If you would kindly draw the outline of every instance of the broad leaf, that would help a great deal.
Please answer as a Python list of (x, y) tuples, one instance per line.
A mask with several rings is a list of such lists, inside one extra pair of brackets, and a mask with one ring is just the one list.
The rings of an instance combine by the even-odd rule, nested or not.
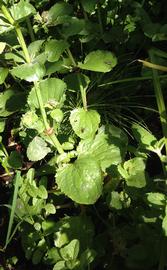
[(57, 3), (51, 7), (48, 13), (48, 21), (49, 23), (53, 23), (55, 24), (58, 22), (59, 16), (60, 18), (64, 16), (69, 15), (71, 14), (73, 10), (71, 5), (67, 3), (62, 2), (58, 2), (60, 3)]
[(47, 55), (47, 59), (49, 62), (53, 62), (58, 61), (63, 52), (69, 47), (69, 45), (66, 41), (62, 40), (60, 40), (52, 39), (47, 42), (45, 47), (45, 51)]
[(78, 66), (82, 69), (84, 69), (99, 72), (108, 72), (112, 70), (116, 65), (117, 63), (117, 59), (113, 53), (109, 51), (99, 50), (91, 52), (86, 56), (86, 57), (83, 64), (81, 63), (78, 64)]
[(25, 18), (30, 16), (36, 13), (36, 10), (35, 9), (28, 1), (20, 0), (19, 3), (15, 4), (13, 4), (10, 10), (13, 18), (14, 18), (15, 21), (21, 21), (25, 19)]
[(142, 147), (148, 149), (152, 149), (155, 144), (157, 141), (156, 137), (147, 130), (138, 124), (133, 124), (132, 129), (133, 134), (135, 138)]
[(85, 139), (92, 138), (95, 134), (98, 128), (100, 121), (100, 115), (96, 112), (98, 111), (92, 110), (86, 111), (82, 108), (77, 108), (79, 109), (74, 109), (71, 113), (70, 118), (70, 122), (74, 131), (80, 138)]
[(75, 17), (71, 17), (68, 21), (68, 23), (63, 25), (62, 30), (62, 34), (67, 38), (71, 36), (79, 34), (83, 29), (85, 24), (85, 21), (83, 19), (79, 19)]
[(8, 163), (11, 168), (18, 169), (22, 167), (22, 158), (20, 153), (16, 151), (12, 151), (10, 154), (9, 158), (8, 159)]
[(74, 201), (81, 204), (92, 204), (96, 202), (96, 201), (100, 196), (102, 192), (102, 188), (103, 180), (102, 173), (99, 164), (94, 160), (92, 156), (87, 156), (79, 158), (72, 164), (67, 164), (66, 166), (59, 169), (58, 169), (56, 177), (56, 181), (59, 187), (63, 193), (64, 193)]
[(29, 82), (33, 82), (38, 81), (43, 78), (43, 77), (45, 74), (45, 70), (44, 66), (36, 62), (37, 63), (32, 63), (28, 64), (28, 63), (15, 67), (11, 70), (11, 73), (12, 75), (24, 80), (28, 81)]
[[(39, 85), (43, 102), (43, 103), (45, 107), (54, 108), (56, 107), (59, 108), (62, 106), (65, 99), (65, 95), (66, 85), (62, 80), (55, 78), (50, 78), (42, 81), (40, 81)], [(35, 88), (33, 88), (30, 93), (28, 97), (28, 104), (31, 106), (29, 107), (39, 108), (38, 100), (37, 99), (36, 95)]]
[(124, 163), (123, 166), (119, 165), (118, 168), (119, 171), (122, 176), (125, 180), (127, 185), (131, 187), (142, 188), (146, 185), (146, 181), (145, 168), (146, 167), (145, 163), (143, 159), (139, 157), (135, 157), (135, 158), (129, 160)]
[(6, 42), (0, 42), (0, 54), (2, 54), (6, 46)]
[(47, 147), (47, 145), (45, 141), (41, 138), (37, 136), (30, 142), (29, 146), (28, 144), (27, 152), (27, 156), (29, 159), (29, 160), (33, 161), (37, 161), (42, 159), (51, 151), (49, 147)]
[(166, 204), (166, 198), (165, 194), (157, 192), (151, 192), (146, 194), (146, 198), (148, 203), (154, 206), (159, 206), (157, 207), (161, 206), (165, 206)]
[[(118, 165), (122, 160), (126, 152), (127, 138), (125, 134), (119, 129), (111, 125), (109, 128), (104, 127), (104, 126), (99, 129), (98, 133), (95, 137), (94, 139), (82, 140), (79, 144), (77, 150), (79, 156), (82, 156), (90, 154), (91, 155), (99, 162), (102, 169), (104, 171), (109, 167), (112, 165)], [(114, 131), (117, 130), (117, 133)]]
[(0, 84), (3, 84), (8, 74), (8, 69), (3, 67), (0, 67)]

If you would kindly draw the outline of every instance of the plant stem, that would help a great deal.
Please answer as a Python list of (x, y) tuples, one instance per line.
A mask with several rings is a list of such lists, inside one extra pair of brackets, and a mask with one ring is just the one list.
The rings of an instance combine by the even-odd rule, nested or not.
[(101, 17), (100, 6), (98, 5), (97, 13), (98, 17), (99, 24), (100, 28), (100, 33), (102, 37), (103, 35), (103, 26)]
[[(157, 103), (158, 109), (159, 112), (162, 129), (163, 135), (165, 138), (165, 143), (166, 155), (167, 153), (167, 116), (166, 109), (164, 101), (163, 93), (162, 92), (161, 85), (159, 77), (158, 72), (156, 69), (152, 69), (152, 73), (154, 89)], [(150, 50), (149, 53), (150, 58), (151, 62), (155, 63), (155, 59), (154, 54), (152, 50)]]
[(47, 120), (47, 117), (42, 98), (40, 91), (39, 83), (35, 82), (34, 84), (35, 88), (35, 90), (39, 106), (41, 114), (43, 121), (47, 134), (50, 138), (60, 154), (64, 153), (64, 151), (62, 147), (55, 134), (51, 132), (51, 134), (49, 134), (49, 131), (51, 128)]
[[(86, 90), (83, 86), (79, 75), (78, 73), (77, 76), (79, 84), (81, 96), (84, 110), (87, 111), (87, 103), (86, 94)], [(70, 50), (71, 49), (68, 49), (66, 50), (68, 55), (71, 60), (72, 63), (74, 67), (77, 67), (77, 64)]]
[(22, 48), (25, 58), (26, 62), (28, 63), (32, 62), (31, 61), (27, 47), (21, 30), (19, 24), (16, 22), (15, 21), (12, 17), (7, 8), (3, 5), (1, 6), (1, 10), (5, 17), (9, 22), (12, 26), (14, 26), (17, 36), (19, 43)]
[(31, 39), (32, 42), (35, 41), (35, 38), (33, 29), (29, 18), (27, 18), (26, 21), (28, 29)]

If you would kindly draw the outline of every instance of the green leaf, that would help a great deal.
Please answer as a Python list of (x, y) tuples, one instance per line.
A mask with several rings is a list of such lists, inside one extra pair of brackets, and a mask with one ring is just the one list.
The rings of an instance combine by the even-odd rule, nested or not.
[(94, 160), (92, 156), (87, 156), (79, 158), (72, 164), (67, 164), (66, 166), (59, 169), (58, 169), (56, 177), (56, 181), (58, 185), (58, 186), (61, 190), (63, 192), (74, 201), (81, 204), (94, 204), (100, 196), (102, 192), (103, 179), (101, 170), (99, 164)]
[(43, 44), (45, 40), (37, 40), (35, 41), (29, 44), (31, 45), (28, 46), (28, 50), (31, 60), (36, 59), (34, 58), (38, 56), (41, 49), (42, 45)]
[(123, 178), (125, 178), (126, 184), (131, 187), (142, 188), (146, 185), (145, 165), (145, 163), (143, 159), (139, 157), (135, 157), (135, 158), (129, 160), (124, 163), (122, 167), (119, 164), (118, 169)]
[(62, 2), (58, 2), (60, 3), (57, 3), (51, 7), (48, 13), (48, 23), (52, 23), (56, 24), (58, 23), (58, 19), (66, 15), (70, 15), (72, 13), (73, 9), (71, 5), (67, 3)]
[(38, 81), (43, 78), (43, 77), (45, 74), (45, 70), (44, 66), (36, 62), (37, 63), (28, 63), (14, 67), (11, 71), (11, 73), (12, 75), (24, 80), (28, 81), (29, 82), (33, 82)]
[(112, 124), (108, 127), (110, 128), (103, 126), (99, 129), (97, 134), (94, 139), (82, 140), (79, 144), (77, 150), (79, 156), (92, 155), (99, 163), (103, 171), (104, 171), (109, 167), (112, 165), (118, 165), (122, 160), (126, 152), (127, 138), (125, 134), (119, 129), (115, 127)]
[(67, 38), (71, 36), (79, 34), (83, 29), (85, 24), (85, 20), (83, 19), (79, 19), (75, 17), (71, 17), (68, 21), (68, 23), (64, 24), (62, 28), (62, 34)]
[(51, 151), (49, 147), (47, 147), (47, 145), (45, 141), (41, 138), (37, 136), (30, 142), (29, 146), (28, 144), (27, 152), (27, 156), (29, 160), (33, 161), (37, 161), (42, 159)]
[(52, 248), (50, 248), (45, 255), (44, 260), (44, 262), (48, 265), (52, 265), (61, 260), (61, 259), (58, 248), (54, 247)]
[(56, 209), (54, 205), (50, 203), (47, 203), (45, 206), (46, 213), (47, 215), (50, 214), (55, 214), (56, 213)]
[(78, 74), (72, 73), (74, 74), (68, 74), (68, 75), (64, 77), (64, 80), (67, 85), (68, 91), (74, 91), (78, 92), (80, 90), (80, 86), (82, 86), (85, 90), (87, 89), (90, 82), (90, 81), (89, 77), (83, 74)]
[(11, 167), (15, 169), (18, 169), (22, 167), (22, 158), (20, 153), (16, 151), (12, 151), (10, 154), (9, 159), (8, 157), (8, 162)]
[(15, 92), (14, 90), (10, 89), (9, 89), (0, 94), (0, 116), (5, 117), (10, 115), (17, 111), (18, 111), (25, 105), (26, 99), (26, 94), (24, 93)]
[(48, 198), (48, 194), (46, 188), (42, 185), (40, 185), (37, 192), (38, 196), (39, 197), (43, 199), (47, 199)]
[(114, 208), (118, 210), (122, 209), (122, 203), (119, 193), (116, 191), (112, 191), (110, 195), (109, 193), (110, 197), (110, 199), (108, 196), (107, 201), (110, 207)]
[(109, 51), (99, 50), (95, 51), (93, 51), (88, 54), (85, 59), (83, 64), (81, 63), (78, 64), (78, 66), (82, 69), (84, 69), (99, 72), (108, 72), (112, 70), (116, 65), (117, 63), (117, 59), (114, 54)]
[(89, 13), (93, 12), (95, 10), (95, 6), (97, 2), (98, 4), (98, 0), (81, 0), (82, 5), (85, 11)]
[(8, 69), (6, 68), (0, 67), (0, 84), (3, 84), (8, 74)]
[(162, 228), (164, 232), (164, 235), (167, 236), (167, 214), (163, 219), (162, 224)]
[[(66, 85), (62, 80), (55, 78), (50, 78), (42, 81), (40, 81), (39, 85), (43, 102), (44, 106), (46, 107), (53, 108), (57, 107), (60, 108), (63, 104), (65, 99), (65, 95)], [(39, 104), (36, 95), (35, 88), (33, 88), (30, 93), (28, 97), (28, 103), (30, 107), (39, 108)]]
[(61, 40), (51, 39), (53, 40), (49, 40), (46, 44), (45, 47), (45, 51), (47, 55), (47, 59), (49, 62), (53, 62), (58, 61), (63, 52), (69, 47), (69, 45), (65, 40)]
[(94, 136), (98, 128), (100, 121), (100, 116), (97, 111), (93, 110), (86, 111), (82, 108), (77, 108), (79, 109), (74, 109), (71, 113), (70, 118), (70, 122), (74, 131), (80, 138), (85, 139), (90, 138)]
[(50, 115), (57, 123), (61, 123), (63, 119), (64, 115), (62, 110), (58, 109), (55, 109), (51, 111)]
[(58, 262), (54, 265), (53, 270), (67, 270), (67, 268), (65, 266), (65, 261), (60, 261)]
[(76, 260), (78, 256), (79, 251), (79, 247), (80, 247), (78, 239), (75, 239), (73, 240), (67, 245), (60, 249), (60, 253), (62, 257), (65, 261), (74, 260)]
[(0, 54), (2, 54), (6, 46), (6, 42), (0, 42)]
[(138, 124), (133, 124), (132, 127), (132, 131), (134, 136), (139, 143), (143, 148), (149, 149), (151, 150), (157, 141), (156, 137), (153, 135), (147, 130)]
[(14, 29), (14, 26), (7, 22), (4, 16), (4, 14), (3, 16), (1, 12), (0, 17), (0, 35), (1, 35), (10, 31)]
[(148, 202), (153, 205), (160, 206), (165, 206), (166, 202), (166, 198), (165, 194), (157, 192), (149, 192), (151, 193), (147, 193), (146, 196), (147, 202)]
[(35, 9), (28, 1), (20, 0), (19, 3), (15, 4), (12, 5), (10, 10), (13, 18), (14, 18), (15, 21), (21, 21), (25, 19), (25, 18), (30, 16), (36, 13), (36, 10)]
[(0, 133), (2, 133), (4, 131), (5, 127), (5, 120), (4, 119), (0, 119)]

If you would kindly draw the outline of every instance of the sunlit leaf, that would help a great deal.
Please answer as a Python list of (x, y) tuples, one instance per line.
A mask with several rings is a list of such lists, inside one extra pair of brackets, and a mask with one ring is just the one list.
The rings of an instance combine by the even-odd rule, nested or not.
[(27, 156), (29, 159), (29, 160), (33, 161), (37, 161), (42, 159), (51, 151), (49, 147), (47, 147), (47, 145), (45, 141), (41, 138), (37, 136), (30, 142), (29, 146), (28, 144), (27, 152)]

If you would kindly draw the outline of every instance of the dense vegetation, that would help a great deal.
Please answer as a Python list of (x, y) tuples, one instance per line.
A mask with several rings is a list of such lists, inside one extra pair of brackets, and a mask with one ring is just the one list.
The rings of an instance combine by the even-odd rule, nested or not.
[(0, 234), (0, 270), (22, 269), (27, 270), (34, 269), (63, 270), (67, 269), (82, 270), (113, 269), (165, 270), (167, 266), (167, 151), (167, 116), (165, 107), (167, 76), (167, 55), (166, 46), (167, 34), (166, 1), (146, 0), (66, 0), (62, 1), (32, 0), (0, 0)]

